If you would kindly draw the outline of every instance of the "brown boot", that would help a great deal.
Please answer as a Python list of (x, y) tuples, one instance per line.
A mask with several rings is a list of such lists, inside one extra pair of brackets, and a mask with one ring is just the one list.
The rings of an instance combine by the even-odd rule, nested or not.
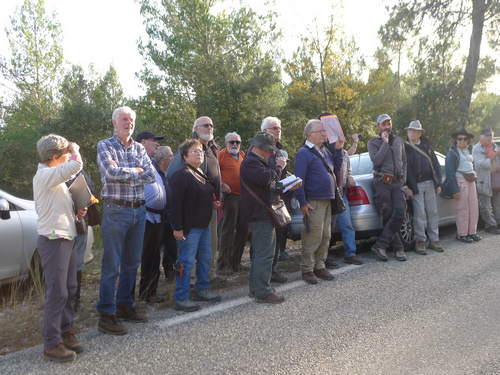
[(118, 304), (116, 311), (116, 318), (120, 320), (122, 320), (134, 322), (145, 322), (147, 321), (147, 317), (145, 314), (141, 314), (136, 311), (132, 306), (129, 306), (123, 303), (119, 305)]
[(52, 361), (60, 363), (69, 362), (74, 360), (76, 356), (75, 352), (66, 348), (66, 347), (62, 342), (55, 347), (51, 349), (44, 352), (43, 359)]
[(75, 335), (71, 332), (71, 328), (70, 326), (70, 330), (67, 331), (62, 333), (61, 338), (62, 336), (63, 343), (67, 348), (77, 353), (80, 353), (84, 351), (84, 347), (82, 343), (81, 343), (77, 340)]
[(74, 309), (75, 313), (78, 311), (81, 305), (81, 295), (82, 275), (82, 271), (77, 271), (77, 275), (76, 273), (77, 279), (77, 288), (75, 294), (75, 300)]
[(101, 316), (98, 323), (98, 330), (104, 333), (115, 335), (123, 335), (128, 333), (128, 328), (118, 322), (115, 315), (111, 315), (101, 312)]

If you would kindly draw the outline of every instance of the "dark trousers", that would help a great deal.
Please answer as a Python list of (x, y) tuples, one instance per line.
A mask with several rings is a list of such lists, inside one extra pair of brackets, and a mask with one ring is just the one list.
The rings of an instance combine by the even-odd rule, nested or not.
[(380, 177), (374, 176), (373, 181), (374, 200), (377, 207), (382, 214), (384, 227), (382, 233), (378, 238), (374, 246), (380, 248), (387, 250), (391, 246), (393, 251), (403, 250), (403, 246), (398, 234), (401, 228), (406, 212), (406, 198), (403, 189), (403, 183), (400, 181), (394, 181), (390, 184), (383, 183)]
[(139, 288), (139, 299), (143, 299), (155, 296), (159, 280), (160, 270), (159, 268), (160, 264), (160, 246), (162, 223), (153, 223), (147, 220), (146, 221), (142, 254), (141, 261), (141, 274)]
[(289, 225), (283, 226), (285, 227), (275, 229), (276, 235), (276, 244), (273, 262), (273, 272), (278, 260), (279, 254), (281, 252), (285, 251), (286, 247), (287, 238), (288, 230)]
[(73, 324), (75, 295), (77, 284), (76, 274), (77, 262), (76, 240), (59, 239), (49, 240), (47, 237), (38, 235), (37, 246), (39, 253), (46, 283), (45, 302), (43, 313), (43, 323), (42, 334), (44, 342), (44, 350), (50, 350), (62, 342), (61, 333), (68, 331), (70, 326)]
[(161, 247), (163, 247), (163, 257), (162, 264), (164, 272), (166, 278), (173, 277), (174, 273), (173, 271), (173, 267), (177, 259), (177, 242), (173, 234), (173, 229), (170, 222), (163, 222), (163, 232), (162, 236)]
[(223, 194), (223, 217), (219, 224), (219, 229), (220, 233), (219, 240), (219, 258), (217, 261), (218, 268), (221, 269), (229, 268), (236, 271), (240, 265), (243, 252), (248, 234), (248, 228), (246, 224), (241, 222), (240, 207), (240, 195), (234, 194)]

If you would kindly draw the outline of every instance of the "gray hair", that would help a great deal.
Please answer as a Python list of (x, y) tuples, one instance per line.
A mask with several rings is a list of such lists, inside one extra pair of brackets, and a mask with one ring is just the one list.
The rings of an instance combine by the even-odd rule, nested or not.
[(320, 120), (316, 119), (312, 119), (308, 121), (304, 129), (304, 133), (306, 138), (309, 138), (308, 135), (312, 130), (314, 126), (314, 125), (319, 124), (323, 125), (323, 124)]
[(120, 114), (125, 113), (130, 113), (135, 122), (136, 116), (136, 112), (129, 107), (127, 106), (122, 106), (124, 107), (117, 108), (113, 113), (112, 117), (112, 121), (113, 121), (117, 120)]
[(55, 155), (61, 156), (64, 149), (68, 147), (69, 141), (63, 137), (55, 134), (51, 134), (44, 136), (38, 141), (36, 146), (42, 163), (50, 162), (53, 158), (54, 154)]
[(275, 123), (276, 123), (280, 126), (281, 126), (281, 122), (278, 118), (269, 116), (264, 119), (261, 125), (261, 131), (264, 131), (269, 128)]
[(230, 132), (225, 135), (225, 142), (227, 143), (229, 141), (229, 137), (233, 136), (237, 136), (241, 142), (241, 138), (240, 135), (235, 132)]
[(207, 117), (208, 119), (208, 116), (202, 116), (198, 118), (194, 121), (194, 123), (192, 131), (194, 132), (196, 131), (196, 127), (200, 126), (198, 125), (198, 121), (202, 118)]
[(154, 159), (157, 160), (165, 160), (166, 158), (165, 150), (166, 151), (171, 151), (171, 147), (167, 146), (159, 146), (157, 149), (156, 153), (154, 155)]

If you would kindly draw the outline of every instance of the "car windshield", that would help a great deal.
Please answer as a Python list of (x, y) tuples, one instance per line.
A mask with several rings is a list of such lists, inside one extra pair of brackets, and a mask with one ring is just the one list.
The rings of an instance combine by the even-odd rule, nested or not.
[(373, 165), (370, 158), (368, 153), (364, 153), (362, 154), (356, 154), (351, 156), (350, 159), (351, 166), (353, 175), (371, 174), (373, 171)]

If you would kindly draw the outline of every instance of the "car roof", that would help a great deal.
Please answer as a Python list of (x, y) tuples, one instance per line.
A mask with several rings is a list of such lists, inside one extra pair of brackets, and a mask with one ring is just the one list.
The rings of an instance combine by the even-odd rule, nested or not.
[(16, 197), (2, 190), (0, 190), (0, 198), (3, 198), (16, 205), (26, 210), (35, 210), (35, 205), (33, 200), (28, 200)]

